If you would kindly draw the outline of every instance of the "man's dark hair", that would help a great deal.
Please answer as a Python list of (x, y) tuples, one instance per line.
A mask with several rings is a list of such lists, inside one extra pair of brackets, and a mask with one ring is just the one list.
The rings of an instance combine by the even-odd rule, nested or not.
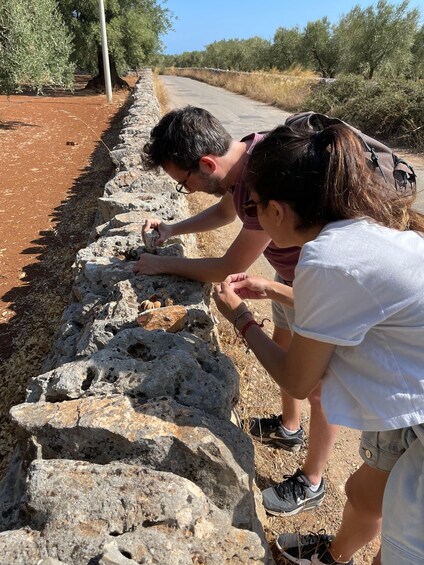
[(230, 135), (218, 120), (205, 109), (191, 106), (187, 106), (183, 108), (171, 111), (162, 117), (158, 123), (152, 130), (150, 134), (150, 141), (146, 143), (143, 149), (145, 166), (149, 169), (153, 169), (171, 162), (182, 169), (187, 170), (196, 170), (201, 157), (208, 155), (224, 156), (227, 152), (232, 139)]

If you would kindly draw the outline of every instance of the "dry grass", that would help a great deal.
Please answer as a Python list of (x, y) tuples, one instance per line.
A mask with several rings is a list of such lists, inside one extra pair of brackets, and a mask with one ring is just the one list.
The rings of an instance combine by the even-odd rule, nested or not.
[(312, 72), (295, 67), (287, 74), (283, 74), (277, 71), (267, 72), (260, 71), (248, 73), (228, 71), (219, 71), (200, 69), (189, 69), (169, 68), (165, 69), (166, 74), (172, 74), (195, 79), (214, 86), (218, 86), (239, 94), (246, 95), (253, 99), (279, 107), (289, 111), (296, 111), (320, 79)]
[(166, 88), (162, 82), (158, 78), (158, 72), (154, 70), (153, 77), (153, 85), (156, 97), (159, 103), (162, 115), (166, 113), (170, 110), (170, 104), (168, 94)]

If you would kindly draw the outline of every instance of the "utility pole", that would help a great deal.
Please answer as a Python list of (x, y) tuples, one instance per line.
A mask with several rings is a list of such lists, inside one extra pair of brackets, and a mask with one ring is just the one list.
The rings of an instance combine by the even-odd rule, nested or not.
[(102, 49), (103, 61), (104, 69), (105, 83), (106, 95), (108, 103), (112, 102), (112, 92), (110, 70), (108, 51), (107, 37), (106, 30), (106, 26), (103, 0), (99, 0), (99, 5), (100, 25), (101, 29)]

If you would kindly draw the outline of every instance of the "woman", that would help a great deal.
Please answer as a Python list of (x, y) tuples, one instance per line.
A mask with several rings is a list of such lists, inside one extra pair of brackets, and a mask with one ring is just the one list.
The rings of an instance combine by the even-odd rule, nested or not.
[(347, 500), (340, 529), (336, 536), (280, 536), (277, 543), (286, 558), (293, 563), (333, 564), (352, 563), (353, 554), (380, 532), (382, 515), (382, 549), (373, 563), (387, 565), (424, 565), (424, 237), (424, 217), (411, 209), (413, 197), (397, 195), (368, 169), (360, 139), (344, 125), (335, 125), (317, 133), (296, 131), (286, 126), (278, 127), (255, 147), (249, 160), (251, 200), (244, 206), (247, 214), (257, 214), (260, 224), (277, 245), (302, 247), (293, 287), (295, 314), (292, 345), (286, 354), (263, 333), (241, 298), (271, 298), (289, 305), (293, 297), (276, 282), (245, 275), (232, 275), (214, 290), (217, 307), (235, 327), (276, 382), (293, 397), (304, 398), (322, 381), (322, 402), (329, 422), (363, 430), (360, 452), (365, 462), (348, 480), (346, 486)]

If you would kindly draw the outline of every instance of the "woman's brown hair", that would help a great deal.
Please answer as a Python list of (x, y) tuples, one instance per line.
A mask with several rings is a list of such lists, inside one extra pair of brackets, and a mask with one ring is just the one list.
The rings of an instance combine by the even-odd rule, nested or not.
[(367, 216), (383, 225), (401, 230), (414, 230), (424, 232), (424, 215), (410, 209), (415, 199), (415, 195), (398, 193), (392, 185), (386, 182), (370, 169), (367, 163), (362, 142), (351, 129), (342, 124), (336, 124), (318, 132), (303, 131), (284, 126), (277, 127), (255, 146), (250, 157), (247, 179), (250, 189), (256, 192), (263, 203), (272, 199), (289, 202), (299, 219), (298, 229), (317, 224), (322, 224), (344, 219), (350, 219)]

